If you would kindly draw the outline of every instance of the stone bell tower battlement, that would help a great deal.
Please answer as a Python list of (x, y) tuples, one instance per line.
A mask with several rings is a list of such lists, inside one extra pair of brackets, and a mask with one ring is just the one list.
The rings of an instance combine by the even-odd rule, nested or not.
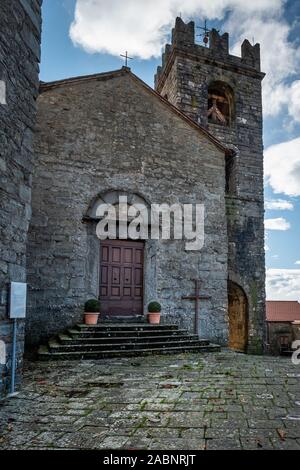
[[(241, 158), (235, 160), (228, 185), (234, 194), (249, 197), (252, 188), (252, 198), (263, 198), (263, 188), (262, 179), (263, 175), (262, 160), (263, 147), (262, 142), (262, 113), (261, 82), (265, 75), (260, 69), (260, 44), (252, 46), (246, 38), (241, 47), (241, 57), (234, 56), (229, 53), (229, 33), (220, 34), (215, 28), (208, 32), (207, 37), (208, 47), (203, 46), (195, 43), (195, 25), (192, 21), (186, 24), (181, 18), (177, 18), (175, 27), (172, 31), (172, 44), (167, 44), (162, 57), (162, 66), (158, 67), (157, 73), (155, 77), (155, 88), (160, 94), (197, 123), (206, 128), (217, 138), (235, 151), (236, 155)], [(249, 171), (249, 166), (253, 167), (254, 172)], [(259, 178), (259, 182), (253, 180), (255, 172), (255, 179)]]
[(184, 23), (181, 18), (177, 18), (175, 27), (172, 32), (172, 43), (166, 45), (162, 58), (162, 66), (158, 67), (155, 79), (155, 88), (165, 98), (198, 124), (205, 128), (234, 152), (225, 158), (226, 180), (224, 184), (226, 191), (226, 197), (228, 252), (228, 291), (229, 301), (235, 305), (239, 303), (237, 292), (244, 292), (247, 298), (248, 320), (249, 328), (248, 351), (259, 352), (263, 344), (265, 309), (264, 221), (263, 174), (262, 105), (262, 90), (261, 83), (264, 76), (260, 67), (260, 44), (252, 46), (246, 38), (241, 47), (241, 57), (234, 56), (229, 53), (229, 33), (220, 34), (217, 30), (213, 29), (204, 36), (207, 47), (195, 43), (195, 22)]
[[(245, 39), (241, 47), (241, 57), (234, 56), (229, 53), (229, 34), (225, 33), (221, 35), (216, 29), (212, 29), (209, 33), (209, 43), (208, 47), (200, 45), (195, 42), (195, 23), (192, 21), (186, 24), (182, 19), (177, 17), (175, 27), (172, 31), (172, 43), (165, 46), (165, 50), (162, 56), (162, 66), (157, 67), (157, 73), (155, 77), (155, 87), (159, 92), (163, 87), (167, 72), (167, 67), (171, 56), (175, 49), (179, 49), (183, 52), (197, 56), (199, 60), (209, 61), (222, 60), (226, 63), (227, 67), (239, 67), (246, 73), (260, 72), (260, 44), (251, 45), (249, 41)], [(265, 74), (261, 74), (262, 79)]]

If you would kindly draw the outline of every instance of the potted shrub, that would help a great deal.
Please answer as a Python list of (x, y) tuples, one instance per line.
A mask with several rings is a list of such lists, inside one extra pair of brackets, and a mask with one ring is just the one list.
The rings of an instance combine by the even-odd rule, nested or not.
[(148, 322), (151, 324), (159, 324), (160, 322), (161, 310), (161, 306), (158, 302), (154, 301), (152, 302), (150, 302), (148, 306), (148, 313), (147, 318), (148, 316)]
[(85, 303), (84, 308), (84, 316), (85, 324), (90, 325), (96, 325), (98, 321), (98, 318), (100, 314), (100, 304), (99, 300), (95, 299), (90, 299)]

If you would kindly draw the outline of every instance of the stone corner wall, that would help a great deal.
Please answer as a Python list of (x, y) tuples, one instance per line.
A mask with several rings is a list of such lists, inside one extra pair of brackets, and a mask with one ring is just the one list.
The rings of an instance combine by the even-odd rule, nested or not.
[[(210, 35), (209, 47), (204, 47), (194, 43), (194, 23), (186, 24), (178, 17), (173, 33), (171, 45), (167, 45), (162, 57), (162, 65), (158, 70), (155, 80), (156, 90), (197, 123), (204, 127), (229, 148), (234, 150), (235, 154), (227, 175), (228, 180), (226, 200), (228, 245), (228, 267), (229, 279), (239, 285), (247, 295), (249, 320), (248, 353), (262, 353), (265, 345), (265, 277), (264, 226), (263, 161), (261, 82), (264, 76), (260, 69), (260, 52), (259, 45), (252, 46), (246, 39), (243, 44), (241, 58), (229, 54), (227, 33), (221, 36), (214, 29)], [(210, 83), (221, 83), (232, 90), (232, 118), (229, 125), (219, 125), (208, 122), (208, 110), (209, 88)]]
[[(0, 397), (5, 396), (9, 388), (10, 377), (12, 340), (12, 323), (8, 317), (8, 307), (9, 283), (13, 281), (20, 282), (26, 282), (26, 244), (27, 234), (31, 213), (31, 186), (33, 153), (32, 148), (32, 140), (35, 123), (36, 104), (39, 82), (38, 78), (40, 53), (41, 19), (41, 0), (1, 0), (0, 29), (0, 163), (0, 340), (5, 343), (6, 355), (6, 364), (0, 364)], [(25, 322), (21, 320), (18, 325), (17, 338), (17, 364), (18, 368), (17, 383), (20, 383), (24, 343)]]

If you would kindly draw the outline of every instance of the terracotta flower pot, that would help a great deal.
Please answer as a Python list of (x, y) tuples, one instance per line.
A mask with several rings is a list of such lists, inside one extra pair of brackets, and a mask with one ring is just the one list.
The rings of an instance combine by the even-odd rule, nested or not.
[(100, 311), (99, 313), (91, 312), (85, 312), (84, 315), (85, 324), (88, 325), (96, 325), (98, 322), (98, 318), (100, 314)]
[(148, 312), (148, 322), (151, 324), (159, 324), (160, 322), (160, 316), (161, 316), (160, 312)]

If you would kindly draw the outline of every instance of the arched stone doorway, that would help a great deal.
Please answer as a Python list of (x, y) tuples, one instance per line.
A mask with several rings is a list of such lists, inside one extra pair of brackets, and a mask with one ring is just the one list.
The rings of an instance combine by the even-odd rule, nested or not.
[[(90, 230), (89, 250), (92, 254), (92, 262), (98, 265), (97, 278), (97, 291), (101, 304), (101, 313), (104, 318), (127, 316), (138, 316), (142, 315), (149, 300), (156, 297), (156, 261), (157, 241), (150, 240), (141, 233), (141, 237), (136, 239), (131, 237), (129, 231), (125, 239), (119, 230), (121, 221), (128, 227), (133, 217), (128, 215), (124, 223), (124, 214), (120, 204), (120, 200), (128, 208), (133, 205), (139, 209), (144, 207), (149, 216), (144, 219), (150, 221), (150, 204), (142, 195), (121, 190), (110, 190), (96, 196), (92, 201), (85, 216), (85, 220), (92, 223)], [(97, 223), (103, 218), (96, 210), (103, 204), (115, 207), (116, 236), (112, 238), (99, 239), (96, 234)]]
[(248, 304), (246, 295), (243, 289), (237, 284), (229, 280), (228, 285), (228, 306), (229, 328), (229, 347), (235, 351), (246, 352), (247, 348), (248, 338)]

